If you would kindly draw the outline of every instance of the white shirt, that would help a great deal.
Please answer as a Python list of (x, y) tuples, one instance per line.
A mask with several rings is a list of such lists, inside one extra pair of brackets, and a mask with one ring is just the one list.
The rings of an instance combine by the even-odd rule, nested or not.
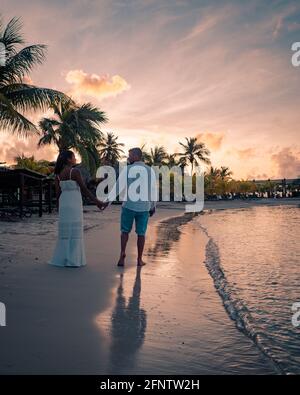
[(122, 202), (123, 201), (122, 207), (139, 212), (148, 211), (155, 207), (157, 199), (157, 189), (156, 176), (154, 170), (143, 162), (141, 161), (137, 161), (130, 165), (124, 167), (124, 169), (120, 172), (118, 180), (110, 192), (109, 192), (107, 200), (111, 202), (115, 200), (118, 195)]

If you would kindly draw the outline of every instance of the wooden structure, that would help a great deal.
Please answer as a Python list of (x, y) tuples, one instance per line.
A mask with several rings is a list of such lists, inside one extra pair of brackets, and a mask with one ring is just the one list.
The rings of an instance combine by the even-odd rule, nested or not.
[(52, 213), (52, 200), (53, 180), (39, 173), (26, 169), (14, 169), (0, 168), (0, 210), (7, 210), (11, 208), (17, 208), (20, 217), (26, 216), (26, 211), (33, 212), (35, 207), (38, 209), (38, 213), (41, 218), (44, 206), (46, 206), (49, 213)]

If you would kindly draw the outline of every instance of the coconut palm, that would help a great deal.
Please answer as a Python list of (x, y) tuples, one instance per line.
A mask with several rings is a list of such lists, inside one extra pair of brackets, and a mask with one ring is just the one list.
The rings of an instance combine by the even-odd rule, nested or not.
[(17, 169), (19, 168), (26, 169), (41, 173), (42, 174), (49, 175), (53, 171), (53, 167), (52, 167), (50, 162), (45, 160), (35, 160), (34, 156), (27, 157), (23, 154), (14, 158), (16, 163), (13, 167)]
[(216, 193), (216, 185), (220, 175), (220, 170), (211, 166), (209, 170), (206, 172), (205, 173), (205, 189), (207, 194), (209, 195), (213, 195), (213, 193)]
[(107, 121), (105, 113), (94, 107), (89, 102), (82, 105), (76, 105), (72, 100), (62, 103), (53, 105), (54, 117), (50, 118), (43, 118), (39, 123), (41, 137), (38, 143), (39, 146), (55, 144), (60, 152), (67, 149), (75, 149), (80, 155), (83, 162), (94, 175), (96, 168), (99, 164), (99, 156), (97, 148), (103, 136), (99, 125)]
[(115, 166), (119, 160), (123, 157), (124, 153), (122, 147), (124, 147), (124, 144), (117, 141), (118, 137), (113, 134), (114, 133), (108, 132), (103, 138), (99, 144), (98, 146), (98, 150), (100, 157), (101, 162), (112, 166)]
[(205, 144), (201, 142), (197, 142), (197, 138), (185, 138), (186, 142), (185, 143), (179, 142), (179, 143), (183, 149), (183, 152), (177, 154), (180, 158), (184, 158), (186, 164), (191, 165), (191, 174), (193, 174), (193, 171), (194, 167), (199, 166), (199, 163), (202, 162), (206, 164), (210, 164), (210, 159), (207, 157), (210, 155), (210, 151), (206, 148)]
[(151, 148), (148, 160), (148, 164), (152, 166), (158, 166), (165, 165), (167, 162), (168, 155), (164, 147), (162, 146), (156, 146), (153, 148)]
[(208, 175), (211, 179), (215, 179), (219, 177), (220, 175), (220, 170), (218, 168), (211, 166), (209, 170)]
[(146, 150), (146, 146), (144, 143), (141, 148), (142, 154), (142, 159), (146, 164), (150, 164), (149, 163), (151, 159), (150, 160), (150, 155), (148, 151)]
[(222, 166), (219, 172), (220, 174), (220, 176), (223, 181), (229, 179), (233, 173), (232, 172), (228, 167)]
[(62, 93), (52, 89), (40, 88), (24, 82), (32, 70), (34, 66), (41, 64), (44, 60), (46, 47), (43, 45), (31, 45), (18, 50), (18, 46), (24, 44), (24, 40), (21, 31), (22, 25), (18, 18), (13, 18), (4, 28), (0, 21), (0, 42), (2, 50), (1, 52), (0, 77), (0, 128), (14, 132), (20, 135), (26, 136), (31, 132), (37, 132), (35, 125), (24, 115), (27, 111), (36, 110), (45, 110), (53, 103), (67, 100), (67, 96)]
[(169, 168), (176, 167), (174, 166), (178, 166), (180, 165), (180, 161), (176, 159), (177, 155), (175, 154), (167, 154), (166, 161)]

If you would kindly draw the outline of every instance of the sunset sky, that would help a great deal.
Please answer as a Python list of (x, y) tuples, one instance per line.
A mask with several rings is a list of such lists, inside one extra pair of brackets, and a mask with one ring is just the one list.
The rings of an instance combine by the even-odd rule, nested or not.
[[(263, 1), (141, 0), (1, 0), (0, 12), (5, 22), (16, 15), (22, 18), (27, 44), (43, 43), (48, 45), (47, 60), (30, 75), (34, 84), (61, 90), (70, 94), (80, 102), (89, 101), (106, 112), (110, 121), (103, 127), (103, 131), (114, 131), (128, 147), (145, 143), (148, 148), (163, 144), (169, 152), (178, 151), (178, 143), (186, 136), (196, 136), (209, 147), (213, 166), (230, 166), (236, 178), (260, 178), (295, 177), (300, 175), (300, 67), (293, 67), (291, 60), (291, 44), (300, 40), (300, 1)], [(14, 156), (21, 153), (28, 154), (34, 153), (36, 157), (52, 159), (55, 155), (55, 148), (36, 150), (36, 138), (24, 141), (8, 137), (6, 133), (0, 132), (0, 161), (12, 162)]]

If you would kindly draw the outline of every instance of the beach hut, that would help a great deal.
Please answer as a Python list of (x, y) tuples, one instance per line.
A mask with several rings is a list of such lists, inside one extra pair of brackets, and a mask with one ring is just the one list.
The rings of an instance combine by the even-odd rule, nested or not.
[(3, 215), (13, 213), (17, 215), (21, 218), (37, 210), (40, 217), (42, 216), (44, 204), (47, 208), (50, 214), (52, 210), (52, 196), (53, 180), (42, 174), (26, 169), (11, 169), (2, 167), (0, 170), (0, 211)]

